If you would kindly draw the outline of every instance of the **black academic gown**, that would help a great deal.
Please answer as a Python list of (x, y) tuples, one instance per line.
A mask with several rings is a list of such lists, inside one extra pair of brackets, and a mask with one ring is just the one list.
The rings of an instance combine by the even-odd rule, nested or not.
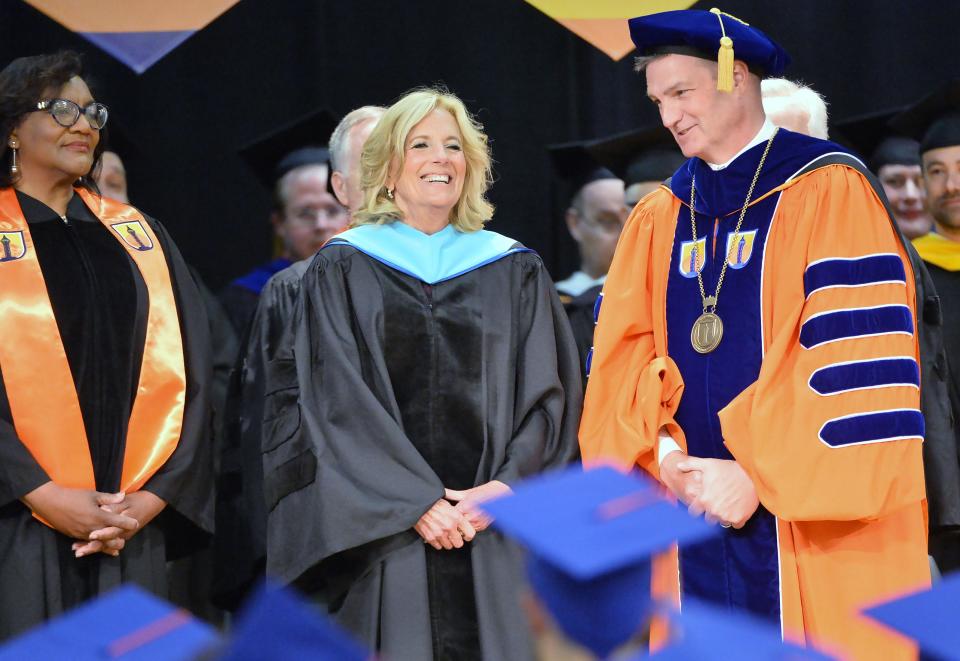
[[(461, 550), (436, 552), (424, 544), (412, 527), (448, 488), (463, 489), (498, 479), (510, 485), (525, 477), (568, 462), (576, 454), (581, 395), (577, 355), (566, 318), (545, 268), (535, 253), (515, 253), (432, 287), (385, 265), (345, 244), (323, 248), (304, 274), (295, 322), (294, 362), (267, 372), (276, 381), (267, 383), (263, 468), (267, 501), (267, 573), (308, 590), (344, 626), (366, 644), (391, 659), (531, 659), (532, 648), (519, 598), (523, 583), (519, 551), (493, 530), (483, 531)], [(299, 407), (274, 405), (272, 401), (293, 402), (299, 396)]]
[[(221, 607), (236, 611), (253, 586), (264, 576), (266, 550), (266, 510), (263, 479), (262, 456), (266, 369), (292, 366), (290, 325), (300, 288), (300, 281), (310, 262), (304, 259), (274, 275), (263, 289), (239, 360), (228, 389), (226, 428), (221, 455), (217, 494), (214, 577), (214, 599)], [(297, 406), (295, 397), (288, 400), (272, 396), (268, 425), (283, 411)]]
[[(5, 387), (0, 380), (0, 629), (0, 639), (22, 631), (123, 582), (133, 581), (162, 596), (167, 594), (166, 558), (190, 551), (213, 525), (212, 471), (207, 396), (209, 369), (207, 321), (196, 288), (181, 256), (161, 225), (147, 218), (165, 252), (170, 269), (184, 340), (187, 381), (187, 396), (180, 442), (171, 457), (143, 487), (169, 503), (164, 512), (129, 541), (117, 559), (101, 554), (75, 559), (70, 539), (37, 521), (18, 499), (50, 479), (16, 436)], [(77, 390), (99, 491), (115, 492), (119, 485), (126, 428), (139, 377), (147, 313), (146, 285), (126, 251), (75, 195), (67, 207), (68, 224), (44, 204), (18, 193), (18, 198), (28, 223)]]
[(953, 414), (949, 428), (944, 435), (954, 441), (934, 444), (925, 443), (925, 467), (927, 471), (928, 487), (931, 482), (940, 486), (938, 502), (931, 503), (930, 552), (943, 573), (952, 573), (960, 570), (960, 441), (956, 425), (960, 411), (960, 272), (947, 270), (931, 263), (925, 263), (941, 303), (943, 344), (946, 351), (947, 365), (935, 365), (944, 375), (949, 374), (947, 381), (950, 402)]

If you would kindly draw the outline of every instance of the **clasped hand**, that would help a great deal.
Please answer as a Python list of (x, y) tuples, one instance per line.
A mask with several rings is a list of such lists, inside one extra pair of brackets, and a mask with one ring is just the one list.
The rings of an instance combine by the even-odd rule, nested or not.
[(424, 541), (437, 550), (445, 549), (462, 548), (465, 542), (471, 541), (477, 533), (486, 529), (492, 521), (478, 506), (485, 501), (510, 492), (510, 488), (504, 483), (495, 480), (467, 490), (445, 489), (444, 498), (439, 500), (419, 519), (414, 528)]
[(690, 513), (696, 517), (704, 513), (706, 520), (737, 528), (743, 527), (759, 506), (759, 500), (752, 481), (740, 465), (735, 460), (728, 460), (692, 457), (681, 452), (673, 452), (665, 457), (660, 468), (661, 480), (681, 502), (687, 505)]
[(23, 497), (23, 501), (31, 510), (61, 533), (77, 540), (72, 547), (76, 558), (100, 552), (116, 557), (131, 537), (154, 518), (167, 504), (154, 494), (143, 490), (129, 494), (121, 492), (113, 494), (93, 490), (62, 487), (52, 482), (47, 482)]

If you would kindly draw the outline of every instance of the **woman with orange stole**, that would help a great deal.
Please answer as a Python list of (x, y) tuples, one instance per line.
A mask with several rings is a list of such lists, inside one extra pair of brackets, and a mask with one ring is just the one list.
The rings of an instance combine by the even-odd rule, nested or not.
[(99, 195), (91, 177), (100, 160), (108, 108), (95, 101), (81, 75), (81, 63), (75, 53), (18, 58), (0, 73), (0, 464), (0, 639), (14, 635), (122, 582), (133, 581), (163, 596), (167, 590), (166, 562), (173, 543), (182, 551), (211, 524), (212, 474), (207, 403), (208, 355), (207, 324), (197, 290), (178, 252), (161, 226), (134, 208)]

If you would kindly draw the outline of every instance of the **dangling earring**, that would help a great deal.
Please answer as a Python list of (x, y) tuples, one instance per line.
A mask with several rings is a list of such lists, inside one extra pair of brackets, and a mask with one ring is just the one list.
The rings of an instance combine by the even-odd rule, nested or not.
[(388, 188), (386, 192), (387, 196), (389, 200), (393, 200), (394, 198), (394, 193), (392, 189)]
[(10, 172), (11, 178), (16, 178), (19, 174), (20, 170), (18, 162), (18, 149), (19, 143), (12, 139), (8, 144), (11, 149), (12, 156), (11, 159)]

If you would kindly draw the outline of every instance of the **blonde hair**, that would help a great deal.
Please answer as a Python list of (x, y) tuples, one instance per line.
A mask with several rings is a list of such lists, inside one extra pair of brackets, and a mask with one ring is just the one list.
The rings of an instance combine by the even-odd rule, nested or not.
[(421, 88), (409, 92), (387, 109), (365, 142), (361, 157), (361, 185), (363, 192), (363, 203), (353, 217), (351, 225), (378, 224), (403, 219), (403, 213), (387, 195), (386, 184), (392, 169), (398, 173), (404, 165), (407, 138), (412, 129), (433, 111), (438, 109), (448, 111), (457, 123), (462, 139), (461, 144), (466, 164), (465, 180), (461, 195), (451, 213), (450, 223), (458, 230), (466, 232), (480, 230), (493, 214), (495, 207), (484, 197), (492, 182), (492, 161), (487, 137), (482, 131), (482, 126), (469, 113), (460, 99), (446, 90), (434, 88)]

